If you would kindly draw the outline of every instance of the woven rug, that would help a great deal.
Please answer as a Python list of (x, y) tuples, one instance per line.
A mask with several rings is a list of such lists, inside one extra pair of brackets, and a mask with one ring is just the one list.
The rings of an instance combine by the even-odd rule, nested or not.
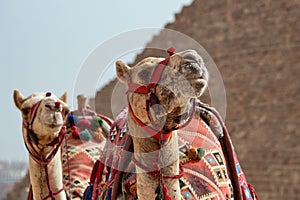
[[(94, 112), (86, 109), (78, 112), (78, 110), (71, 112), (72, 118), (73, 119), (67, 118), (67, 131), (66, 140), (63, 144), (62, 152), (63, 174), (63, 180), (66, 187), (66, 191), (70, 199), (77, 197), (82, 198), (84, 191), (89, 184), (89, 180), (93, 167), (95, 163), (99, 158), (102, 153), (106, 140), (105, 135), (108, 135), (110, 125), (112, 121), (107, 118), (102, 118)], [(86, 123), (80, 123), (84, 121)], [(99, 122), (98, 124), (94, 122)], [(78, 133), (73, 133), (76, 131)]]

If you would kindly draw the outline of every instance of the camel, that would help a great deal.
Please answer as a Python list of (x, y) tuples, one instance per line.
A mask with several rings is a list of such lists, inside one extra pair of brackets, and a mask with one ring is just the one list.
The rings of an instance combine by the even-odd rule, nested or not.
[[(22, 130), (24, 142), (29, 154), (29, 171), (31, 187), (31, 191), (28, 199), (40, 200), (53, 199), (59, 200), (72, 199), (77, 200), (82, 199), (84, 189), (87, 187), (94, 162), (99, 158), (106, 140), (103, 136), (99, 137), (101, 141), (84, 141), (71, 136), (73, 133), (72, 126), (68, 125), (70, 123), (69, 114), (70, 110), (67, 104), (67, 94), (65, 93), (59, 98), (50, 92), (44, 93), (34, 93), (26, 98), (16, 89), (13, 95), (16, 107), (21, 111), (23, 122)], [(90, 114), (93, 111), (86, 109), (85, 100), (82, 96), (78, 96), (78, 106), (82, 113)], [(100, 133), (102, 134), (102, 130), (99, 126)], [(78, 112), (73, 110), (71, 113)], [(67, 127), (64, 122), (67, 121)], [(102, 123), (107, 125), (106, 122)]]
[[(129, 112), (128, 121), (128, 125), (133, 142), (135, 157), (140, 166), (152, 166), (155, 161), (151, 152), (155, 152), (161, 149), (159, 166), (162, 166), (161, 173), (168, 176), (179, 174), (179, 167), (178, 138), (176, 130), (166, 139), (157, 139), (149, 136), (149, 133), (141, 127), (141, 123), (149, 126), (153, 126), (159, 130), (165, 130), (168, 132), (176, 127), (183, 122), (184, 118), (181, 119), (177, 117), (189, 111), (192, 104), (190, 99), (198, 97), (202, 94), (207, 85), (208, 77), (208, 73), (200, 56), (193, 51), (186, 51), (173, 55), (168, 60), (168, 67), (163, 71), (161, 75), (157, 74), (155, 79), (159, 80), (158, 86), (152, 88), (150, 99), (150, 103), (153, 108), (147, 108), (147, 103), (148, 94), (137, 92), (138, 88), (130, 86), (136, 83), (138, 87), (149, 85), (150, 82), (154, 83), (152, 79), (155, 67), (165, 59), (161, 58), (146, 58), (132, 68), (129, 67), (121, 61), (116, 62), (116, 69), (118, 79), (129, 85), (129, 89), (128, 104), (132, 107), (132, 112)], [(158, 195), (156, 191), (159, 186), (159, 181), (141, 167), (137, 167), (137, 195), (139, 199), (155, 199)], [(181, 200), (180, 187), (178, 179), (165, 179), (164, 184), (168, 189), (171, 199)], [(176, 80), (177, 87), (173, 87)], [(171, 78), (177, 76), (177, 80)], [(151, 109), (149, 114), (148, 109)], [(149, 115), (152, 115), (153, 120)]]
[(176, 53), (174, 48), (168, 50), (169, 56), (165, 58), (149, 57), (130, 67), (120, 60), (116, 62), (116, 68), (117, 78), (122, 82), (128, 85), (127, 98), (128, 107), (123, 110), (116, 118), (115, 122), (111, 129), (110, 139), (107, 143), (94, 176), (93, 189), (89, 199), (128, 199), (151, 200), (163, 199), (167, 200), (196, 199), (254, 199), (253, 190), (248, 184), (238, 162), (226, 129), (220, 117), (214, 109), (198, 100), (207, 87), (209, 75), (202, 58), (195, 50), (187, 50)]

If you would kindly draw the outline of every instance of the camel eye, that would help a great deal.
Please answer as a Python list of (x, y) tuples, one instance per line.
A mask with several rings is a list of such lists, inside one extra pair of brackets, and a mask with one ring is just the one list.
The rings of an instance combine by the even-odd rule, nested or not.
[(22, 114), (24, 115), (28, 115), (30, 111), (30, 108), (22, 108)]
[(148, 71), (142, 70), (144, 71), (139, 72), (138, 75), (141, 80), (147, 80), (150, 76), (150, 72)]

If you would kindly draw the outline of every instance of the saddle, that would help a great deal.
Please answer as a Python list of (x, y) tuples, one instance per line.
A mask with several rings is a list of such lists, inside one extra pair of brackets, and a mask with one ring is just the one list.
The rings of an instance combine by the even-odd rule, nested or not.
[[(179, 179), (181, 190), (181, 199), (187, 200), (208, 199), (258, 200), (259, 198), (251, 184), (248, 183), (240, 165), (227, 130), (218, 112), (213, 108), (197, 100), (196, 103), (196, 109), (188, 125), (181, 129), (177, 130), (178, 137), (179, 157), (183, 172), (183, 176)], [(127, 120), (128, 110), (126, 107), (117, 117), (115, 121), (112, 125), (111, 130), (102, 154), (95, 164), (90, 179), (90, 184), (85, 191), (84, 200), (94, 200), (98, 199), (109, 200), (114, 200), (121, 196), (124, 199), (133, 200), (137, 199), (136, 188), (136, 164), (132, 161), (133, 151), (133, 143), (127, 125)]]
[(83, 194), (86, 188), (89, 184), (89, 177), (95, 163), (101, 154), (104, 147), (107, 134), (109, 133), (110, 127), (113, 121), (104, 115), (98, 114), (93, 111), (88, 109), (82, 110), (75, 110), (70, 113), (67, 117), (66, 124), (67, 132), (65, 140), (62, 147), (62, 156), (63, 178), (64, 185), (66, 186), (66, 191), (70, 200), (73, 197), (83, 197)]

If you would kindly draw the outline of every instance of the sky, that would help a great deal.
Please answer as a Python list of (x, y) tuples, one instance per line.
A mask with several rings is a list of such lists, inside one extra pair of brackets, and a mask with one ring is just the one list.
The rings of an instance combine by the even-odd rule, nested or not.
[[(109, 0), (105, 1), (97, 0), (84, 1), (80, 0), (51, 0), (46, 1), (32, 0), (0, 0), (0, 65), (1, 69), (0, 78), (0, 95), (1, 99), (0, 108), (1, 113), (0, 118), (1, 131), (0, 148), (0, 160), (13, 161), (27, 161), (28, 157), (21, 134), (21, 115), (13, 102), (13, 90), (18, 89), (25, 97), (34, 92), (45, 92), (50, 91), (59, 96), (67, 91), (70, 108), (74, 109), (73, 102), (77, 92), (86, 93), (89, 98), (94, 95), (95, 88), (90, 89), (84, 88), (77, 90), (76, 82), (84, 65), (91, 54), (96, 48), (104, 44), (116, 44), (107, 42), (121, 34), (134, 30), (149, 28), (159, 29), (163, 28), (165, 24), (174, 21), (174, 14), (180, 12), (182, 6), (191, 4), (192, 0), (153, 0), (149, 1), (133, 0)], [(101, 83), (97, 84), (96, 90), (114, 78), (114, 74), (106, 71), (105, 76), (101, 76)], [(132, 52), (122, 59), (130, 63), (136, 52)], [(152, 32), (145, 37), (145, 44), (151, 40)], [(100, 72), (105, 70), (99, 68)]]

